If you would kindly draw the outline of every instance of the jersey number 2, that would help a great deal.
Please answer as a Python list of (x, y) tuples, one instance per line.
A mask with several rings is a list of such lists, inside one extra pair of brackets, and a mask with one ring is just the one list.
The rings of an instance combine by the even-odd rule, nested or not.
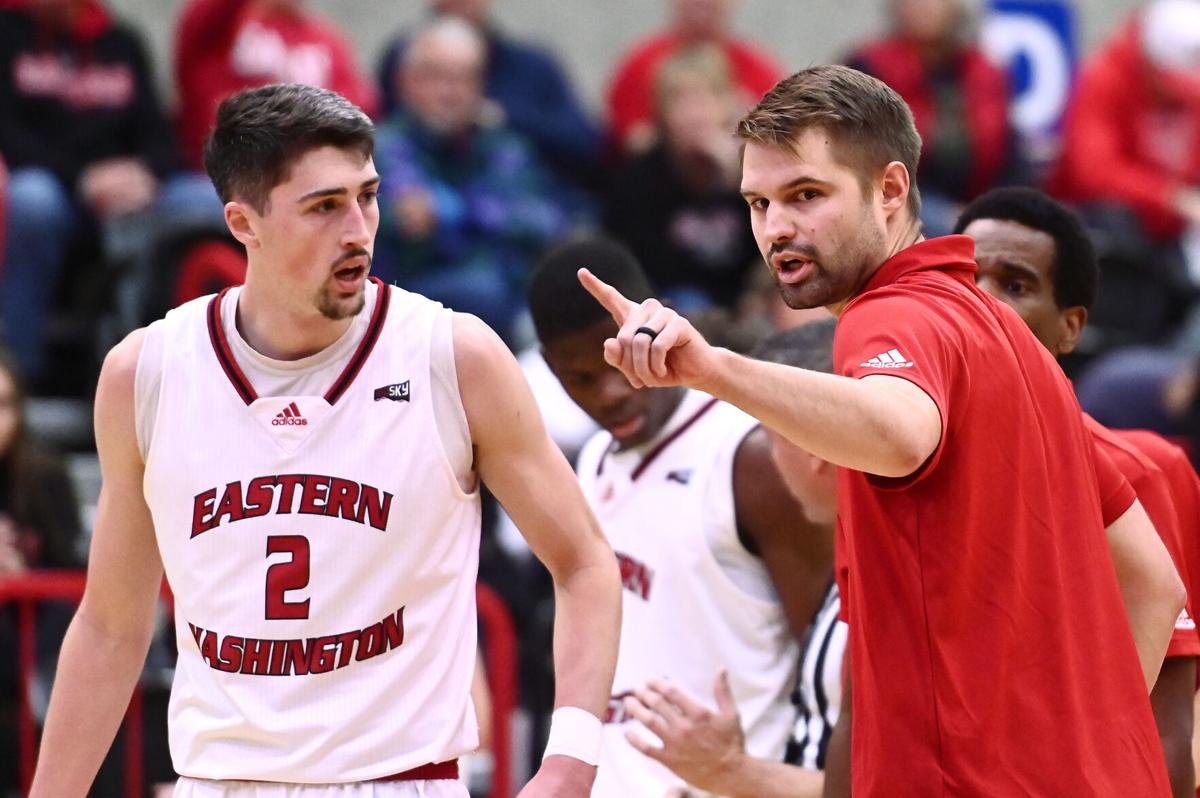
[(267, 620), (281, 619), (308, 619), (310, 599), (290, 602), (285, 599), (285, 592), (301, 589), (308, 585), (310, 577), (310, 546), (307, 537), (296, 535), (268, 536), (266, 552), (267, 556), (283, 552), (292, 554), (290, 560), (279, 562), (269, 567), (266, 574), (265, 616)]

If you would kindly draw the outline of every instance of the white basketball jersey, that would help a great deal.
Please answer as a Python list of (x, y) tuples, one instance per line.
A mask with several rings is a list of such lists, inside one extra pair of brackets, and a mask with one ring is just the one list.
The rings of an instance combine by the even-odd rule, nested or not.
[(623, 617), (612, 699), (605, 719), (602, 750), (593, 795), (598, 798), (661, 798), (667, 789), (684, 783), (663, 766), (638, 752), (623, 737), (627, 728), (654, 743), (653, 734), (624, 714), (623, 697), (655, 678), (667, 678), (704, 703), (713, 706), (713, 687), (718, 670), (726, 667), (746, 735), (747, 749), (754, 756), (780, 761), (797, 713), (790, 700), (799, 651), (778, 600), (744, 587), (747, 573), (769, 585), (762, 563), (748, 552), (738, 538), (733, 488), (733, 463), (737, 448), (757, 422), (733, 406), (690, 391), (655, 440), (630, 451), (612, 451), (612, 436), (602, 431), (584, 447), (578, 466), (582, 486), (619, 560), (623, 584)]
[(431, 346), (435, 321), (449, 314), (439, 304), (373, 280), (367, 285), (369, 322), (349, 357), (328, 366), (318, 393), (260, 397), (230, 348), (221, 313), (232, 314), (235, 296), (200, 299), (183, 305), (149, 328), (139, 370), (158, 378), (138, 393), (157, 393), (157, 412), (150, 422), (144, 486), (174, 604), (179, 655), (169, 707), (170, 750), (177, 772), (195, 778), (319, 783), (370, 780), (453, 758), (477, 746), (477, 728), (469, 693), (476, 654), (475, 592), (480, 522), (479, 495), (463, 493), (438, 433), (432, 401)]

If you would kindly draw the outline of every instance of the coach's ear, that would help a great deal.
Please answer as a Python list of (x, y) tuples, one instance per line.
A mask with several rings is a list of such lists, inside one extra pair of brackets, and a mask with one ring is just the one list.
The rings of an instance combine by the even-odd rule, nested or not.
[(910, 189), (910, 176), (906, 166), (902, 162), (892, 161), (884, 168), (879, 185), (883, 210), (888, 217), (900, 211), (906, 206)]
[(230, 201), (224, 205), (224, 214), (227, 225), (232, 235), (248, 249), (259, 248), (260, 242), (254, 226), (259, 216), (254, 209), (238, 201)]

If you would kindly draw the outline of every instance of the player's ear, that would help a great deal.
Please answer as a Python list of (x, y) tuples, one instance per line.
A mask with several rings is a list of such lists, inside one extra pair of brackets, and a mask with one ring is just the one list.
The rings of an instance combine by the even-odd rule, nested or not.
[(1086, 325), (1088, 312), (1084, 306), (1073, 306), (1060, 311), (1059, 320), (1059, 337), (1056, 349), (1059, 356), (1069, 354), (1076, 348), (1083, 330)]
[(254, 209), (239, 201), (229, 201), (224, 208), (225, 219), (232, 236), (249, 249), (257, 248), (260, 244), (256, 228), (259, 216)]

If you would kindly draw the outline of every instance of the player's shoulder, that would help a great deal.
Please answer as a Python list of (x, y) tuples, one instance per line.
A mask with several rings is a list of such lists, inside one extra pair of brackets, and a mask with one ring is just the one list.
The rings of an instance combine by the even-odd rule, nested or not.
[(495, 365), (498, 359), (506, 357), (515, 361), (510, 351), (496, 332), (479, 318), (471, 314), (451, 311), (452, 337), (455, 363), (461, 377), (472, 372), (488, 371)]
[(127, 334), (121, 341), (111, 348), (104, 359), (101, 369), (100, 378), (101, 382), (118, 383), (128, 380), (132, 384), (146, 339), (148, 328), (142, 327), (134, 330)]

